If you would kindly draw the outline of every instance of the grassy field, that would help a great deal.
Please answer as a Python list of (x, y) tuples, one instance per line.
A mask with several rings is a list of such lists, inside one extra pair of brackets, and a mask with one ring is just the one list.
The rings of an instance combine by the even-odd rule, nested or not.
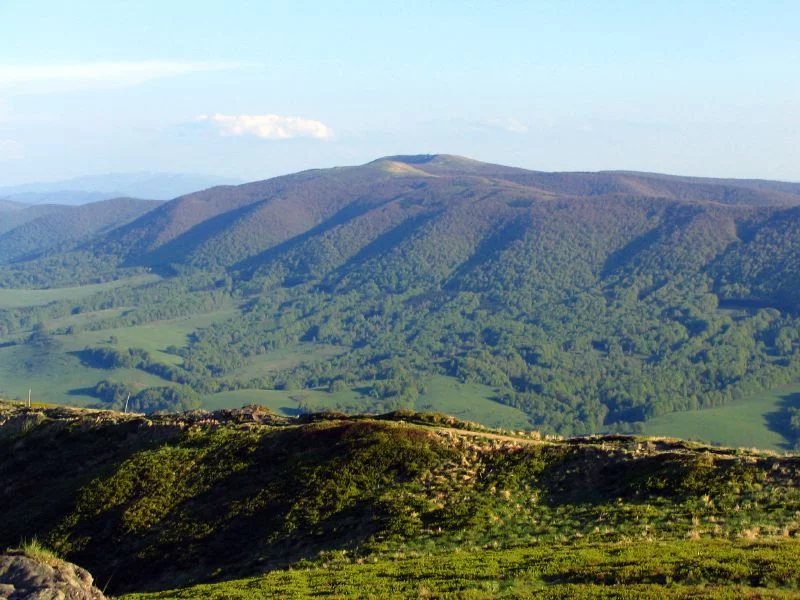
[(117, 337), (119, 347), (141, 348), (151, 353), (154, 359), (160, 362), (178, 364), (183, 359), (163, 351), (166, 347), (172, 345), (183, 348), (188, 342), (187, 336), (198, 329), (223, 321), (235, 315), (238, 311), (237, 307), (231, 306), (221, 310), (165, 321), (160, 321), (134, 326), (81, 332), (73, 336), (62, 336), (65, 343), (77, 349), (107, 343), (111, 336)]
[(426, 392), (421, 394), (414, 407), (415, 411), (442, 412), (456, 417), (462, 420), (478, 422), (491, 427), (507, 429), (527, 429), (531, 427), (528, 418), (518, 409), (498, 403), (490, 398), (497, 395), (496, 389), (478, 384), (464, 384), (451, 377), (435, 376), (425, 382)]
[(283, 369), (288, 369), (304, 363), (310, 363), (331, 358), (345, 352), (347, 348), (332, 345), (307, 343), (276, 350), (257, 356), (252, 363), (235, 371), (232, 376), (241, 380), (247, 380), (259, 377), (265, 373)]
[[(463, 384), (453, 378), (438, 376), (425, 380), (426, 390), (415, 403), (414, 410), (428, 412), (442, 412), (466, 421), (475, 421), (488, 426), (506, 429), (525, 429), (531, 426), (522, 411), (498, 403), (490, 399), (495, 393), (491, 387), (475, 384)], [(297, 414), (301, 402), (317, 410), (338, 410), (343, 406), (351, 407), (368, 406), (374, 399), (361, 397), (357, 392), (351, 390), (331, 393), (324, 390), (255, 390), (251, 389), (223, 392), (207, 396), (204, 400), (204, 407), (210, 410), (222, 408), (237, 408), (247, 404), (259, 404), (285, 415)], [(261, 368), (269, 368), (268, 362)]]
[(800, 399), (795, 398), (800, 392), (800, 385), (794, 385), (748, 397), (722, 407), (689, 412), (674, 413), (661, 416), (646, 422), (644, 432), (648, 435), (666, 436), (692, 439), (734, 447), (754, 447), (779, 451), (788, 451), (787, 441), (781, 434), (770, 428), (771, 418), (780, 410), (783, 403), (788, 401), (800, 406)]
[(271, 572), (262, 577), (231, 581), (160, 593), (126, 595), (124, 600), (189, 599), (233, 599), (326, 597), (333, 598), (599, 598), (607, 599), (686, 598), (798, 598), (800, 574), (796, 567), (800, 546), (796, 540), (760, 543), (720, 540), (695, 540), (641, 543), (550, 544), (510, 550), (477, 549), (424, 556), (399, 556), (395, 559), (347, 561), (346, 557)]
[(0, 396), (15, 399), (27, 398), (29, 388), (32, 389), (33, 400), (48, 403), (81, 406), (96, 403), (97, 399), (88, 395), (86, 391), (102, 379), (111, 379), (144, 387), (165, 385), (164, 381), (157, 377), (141, 371), (130, 369), (119, 369), (101, 370), (84, 367), (76, 356), (62, 352), (50, 355), (43, 355), (25, 346), (0, 347)]
[(76, 327), (85, 327), (97, 322), (107, 319), (118, 317), (130, 309), (124, 308), (113, 308), (109, 309), (67, 315), (60, 317), (44, 321), (44, 325), (50, 330), (65, 329), (71, 326)]
[(53, 301), (82, 299), (98, 292), (109, 290), (124, 286), (134, 286), (152, 283), (159, 280), (160, 276), (149, 274), (104, 283), (62, 288), (40, 289), (16, 289), (12, 288), (0, 289), (0, 309), (15, 308), (48, 304)]
[(231, 307), (223, 310), (167, 321), (151, 323), (139, 326), (92, 331), (86, 331), (73, 335), (55, 336), (61, 344), (60, 350), (47, 353), (22, 345), (0, 348), (0, 394), (12, 399), (27, 397), (28, 389), (33, 388), (33, 397), (44, 402), (82, 406), (98, 401), (85, 393), (100, 380), (108, 379), (144, 387), (170, 385), (166, 381), (156, 376), (134, 369), (96, 369), (84, 366), (74, 353), (86, 347), (107, 345), (111, 336), (116, 336), (118, 347), (133, 347), (146, 349), (158, 361), (166, 363), (179, 363), (181, 358), (162, 351), (169, 345), (184, 346), (187, 341), (187, 335), (195, 330), (226, 319), (235, 314), (237, 308)]
[(332, 393), (321, 390), (296, 390), (292, 391), (276, 390), (262, 390), (248, 389), (222, 392), (208, 396), (204, 400), (203, 404), (205, 409), (214, 410), (225, 408), (238, 408), (248, 404), (256, 404), (265, 406), (278, 413), (286, 415), (294, 415), (298, 413), (301, 401), (317, 410), (336, 410), (339, 404), (353, 405), (359, 403), (359, 393), (350, 390)]

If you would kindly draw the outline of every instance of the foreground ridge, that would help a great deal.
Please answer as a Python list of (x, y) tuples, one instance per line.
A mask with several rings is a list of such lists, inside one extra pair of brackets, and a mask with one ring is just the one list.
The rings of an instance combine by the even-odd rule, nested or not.
[(1, 403), (0, 414), (0, 475), (3, 479), (0, 543), (11, 545), (36, 536), (62, 556), (89, 569), (112, 593), (166, 589), (203, 581), (241, 577), (344, 556), (355, 564), (401, 556), (435, 556), (443, 552), (523, 549), (555, 544), (620, 544), (718, 539), (739, 547), (747, 540), (782, 544), (799, 536), (800, 458), (754, 451), (716, 448), (677, 440), (622, 436), (561, 439), (487, 430), (442, 415), (400, 411), (378, 416), (348, 416), (329, 412), (285, 419), (255, 405), (236, 410), (147, 416), (57, 407), (37, 409)]

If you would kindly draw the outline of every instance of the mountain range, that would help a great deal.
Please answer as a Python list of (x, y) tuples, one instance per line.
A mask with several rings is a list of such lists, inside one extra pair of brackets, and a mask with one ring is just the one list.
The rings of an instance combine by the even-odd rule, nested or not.
[(118, 173), (86, 176), (51, 182), (42, 182), (0, 187), (0, 199), (31, 205), (38, 204), (60, 204), (79, 205), (119, 197), (128, 197), (163, 200), (168, 200), (195, 191), (218, 185), (239, 183), (236, 179), (196, 174), (139, 172), (141, 173)]
[[(417, 407), (429, 376), (442, 376), (493, 389), (493, 400), (521, 412), (532, 427), (569, 434), (614, 429), (629, 430), (665, 413), (725, 405), (759, 391), (800, 381), (800, 184), (757, 180), (709, 179), (629, 172), (547, 173), (489, 164), (451, 155), (388, 156), (360, 166), (308, 171), (242, 185), (225, 185), (181, 196), (157, 206), (120, 201), (84, 207), (97, 218), (89, 224), (75, 212), (70, 220), (51, 212), (7, 231), (0, 238), (0, 255), (9, 265), (0, 270), (3, 285), (74, 285), (151, 271), (164, 278), (146, 287), (121, 288), (96, 298), (48, 309), (50, 317), (66, 312), (116, 308), (125, 313), (92, 328), (129, 326), (236, 305), (224, 321), (194, 330), (166, 366), (143, 354), (111, 356), (97, 349), (83, 355), (88, 364), (131, 365), (205, 395), (229, 390), (346, 389), (355, 395), (342, 409), (375, 410)], [(293, 348), (324, 349), (317, 360), (269, 363), (270, 356)], [(771, 422), (793, 444), (792, 403), (780, 407)], [(31, 308), (26, 318), (7, 316), (9, 334), (32, 322), (42, 310)], [(8, 208), (4, 217), (30, 211)], [(49, 247), (30, 241), (52, 239)]]

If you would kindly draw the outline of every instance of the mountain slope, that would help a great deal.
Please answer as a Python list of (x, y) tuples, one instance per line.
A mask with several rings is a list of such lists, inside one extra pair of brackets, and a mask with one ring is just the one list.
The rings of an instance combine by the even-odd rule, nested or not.
[(158, 206), (161, 202), (126, 198), (117, 198), (75, 207), (31, 207), (14, 213), (26, 216), (44, 212), (41, 216), (36, 216), (13, 228), (0, 234), (0, 264), (29, 260), (49, 251), (85, 240), (94, 235), (108, 231), (136, 218)]
[(14, 211), (24, 209), (27, 205), (23, 203), (15, 201), (5, 198), (0, 198), (0, 212)]
[(55, 191), (37, 192), (27, 192), (8, 194), (5, 197), (11, 200), (29, 205), (62, 205), (69, 206), (86, 204), (119, 197), (121, 193), (111, 192), (83, 191), (77, 190), (53, 190)]
[(0, 235), (26, 223), (34, 220), (42, 216), (67, 211), (68, 207), (61, 205), (56, 205), (46, 204), (29, 206), (16, 203), (11, 203), (15, 208), (0, 211)]

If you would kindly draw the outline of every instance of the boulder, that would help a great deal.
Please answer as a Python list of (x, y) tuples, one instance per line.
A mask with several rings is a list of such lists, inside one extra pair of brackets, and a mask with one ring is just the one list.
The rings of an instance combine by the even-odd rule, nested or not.
[(21, 551), (9, 551), (0, 555), (0, 600), (20, 600), (24, 599), (47, 600), (102, 600), (106, 597), (93, 584), (93, 579), (89, 572), (75, 565), (55, 558), (47, 557), (36, 558)]

